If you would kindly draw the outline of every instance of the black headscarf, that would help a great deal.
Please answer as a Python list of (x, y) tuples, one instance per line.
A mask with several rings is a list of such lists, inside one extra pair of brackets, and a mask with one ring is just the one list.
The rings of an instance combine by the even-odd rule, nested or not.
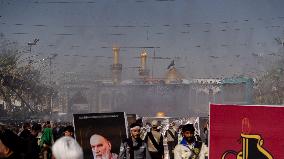
[(5, 129), (0, 131), (0, 139), (4, 145), (14, 152), (15, 152), (19, 153), (23, 151), (20, 149), (24, 147), (22, 147), (23, 142), (19, 136), (18, 136), (10, 130), (9, 129)]

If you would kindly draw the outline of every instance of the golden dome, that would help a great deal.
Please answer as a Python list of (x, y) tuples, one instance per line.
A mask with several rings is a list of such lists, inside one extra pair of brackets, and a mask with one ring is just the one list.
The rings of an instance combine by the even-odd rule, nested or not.
[(156, 115), (156, 117), (165, 117), (165, 112), (157, 112)]
[(168, 70), (167, 71), (165, 77), (165, 82), (166, 84), (173, 83), (181, 83), (183, 78), (183, 77), (179, 71), (174, 67), (172, 67)]

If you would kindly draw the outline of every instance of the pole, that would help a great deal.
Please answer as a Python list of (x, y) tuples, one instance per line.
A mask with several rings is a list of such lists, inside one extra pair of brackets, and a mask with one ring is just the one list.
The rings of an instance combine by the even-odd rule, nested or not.
[(52, 118), (52, 98), (53, 90), (51, 89), (52, 88), (51, 77), (52, 72), (51, 74), (52, 68), (51, 69), (52, 63), (51, 59), (52, 61), (51, 57), (47, 57), (49, 58), (49, 80), (50, 90), (51, 88), (50, 96), (50, 104), (49, 108), (50, 118)]
[(54, 114), (52, 114), (53, 104), (53, 91), (52, 87), (53, 89), (52, 84), (52, 57), (48, 57), (49, 59), (49, 83), (51, 91), (50, 94), (50, 106), (49, 107), (50, 119), (52, 119), (52, 115)]
[(49, 110), (51, 120), (52, 118), (53, 102), (53, 91), (52, 87), (53, 89), (52, 82), (52, 73), (53, 75), (52, 68), (52, 60), (56, 58), (55, 57), (58, 55), (56, 53), (52, 53), (54, 54), (50, 54), (52, 55), (48, 57), (49, 61), (49, 67), (50, 65), (49, 70), (49, 84), (51, 89), (50, 100), (50, 105)]
[(155, 65), (154, 67), (156, 58), (155, 47), (154, 49), (153, 57), (152, 68), (152, 80), (154, 77), (154, 69)]

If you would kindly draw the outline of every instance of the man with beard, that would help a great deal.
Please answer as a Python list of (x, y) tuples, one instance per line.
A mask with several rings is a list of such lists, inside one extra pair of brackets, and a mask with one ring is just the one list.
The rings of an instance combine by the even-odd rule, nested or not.
[(114, 153), (111, 153), (111, 144), (109, 140), (108, 140), (104, 137), (98, 134), (95, 134), (91, 136), (90, 140), (90, 144), (91, 146), (94, 159), (117, 159), (118, 155)]
[(140, 138), (140, 133), (141, 127), (138, 123), (134, 123), (130, 125), (130, 128), (131, 138), (126, 139), (122, 144), (120, 148), (120, 150), (119, 159), (151, 159), (149, 152), (147, 148), (147, 144)]
[(187, 124), (182, 127), (182, 135), (183, 137), (181, 142), (175, 147), (174, 152), (174, 158), (177, 159), (205, 159), (205, 155), (204, 144), (200, 141), (198, 141), (196, 140), (194, 135), (195, 129), (193, 125), (194, 124)]

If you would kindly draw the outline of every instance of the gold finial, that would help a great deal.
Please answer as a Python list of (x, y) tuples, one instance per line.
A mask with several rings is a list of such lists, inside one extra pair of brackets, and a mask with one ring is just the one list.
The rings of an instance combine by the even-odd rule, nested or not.
[(146, 49), (143, 49), (141, 53), (141, 57), (147, 57), (147, 54)]

